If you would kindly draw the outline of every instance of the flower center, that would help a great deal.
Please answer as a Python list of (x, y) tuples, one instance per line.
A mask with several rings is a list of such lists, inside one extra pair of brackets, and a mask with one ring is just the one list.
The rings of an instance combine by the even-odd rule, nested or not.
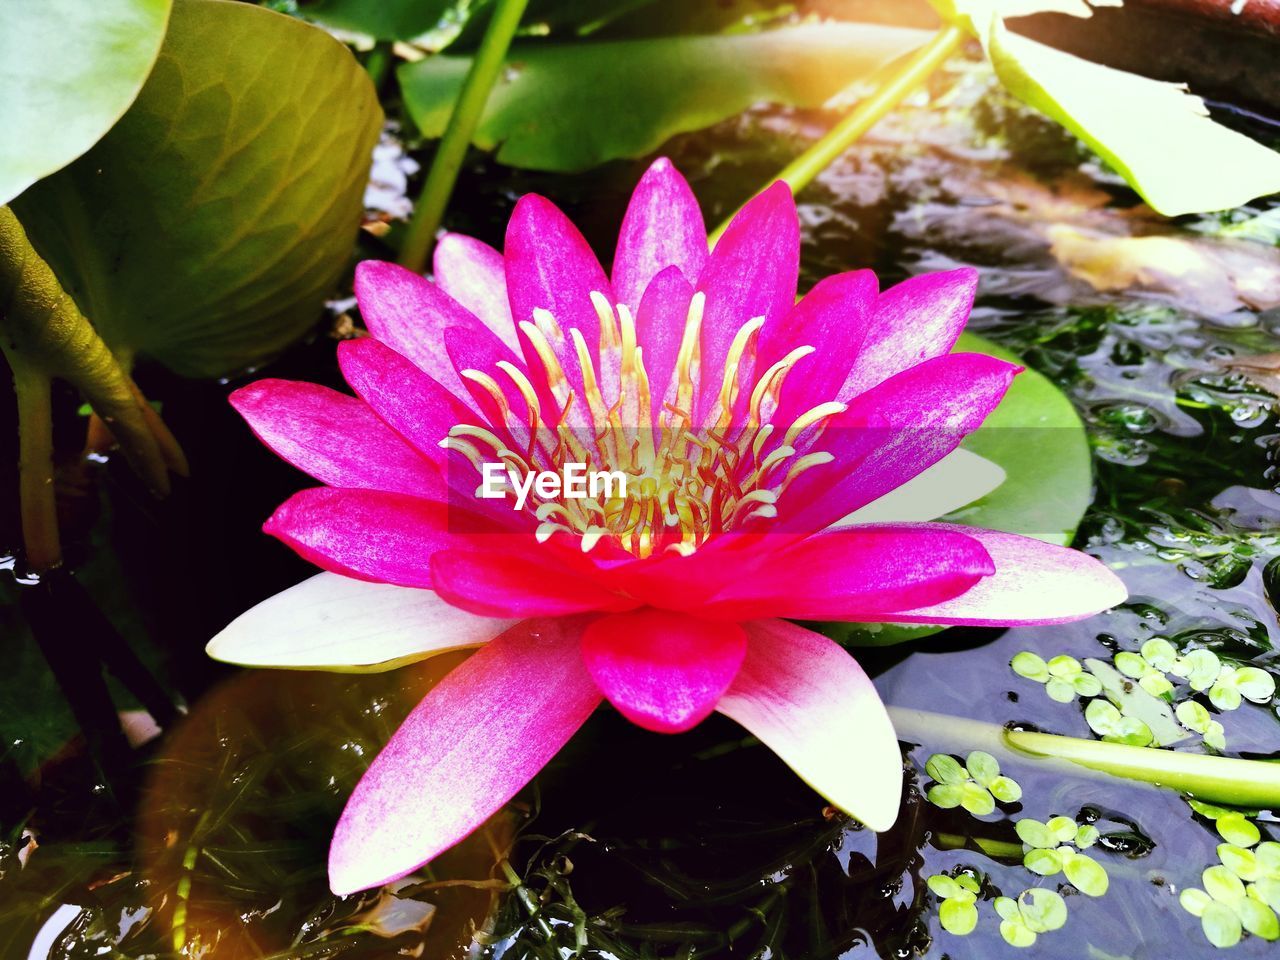
[[(783, 429), (772, 423), (788, 373), (815, 348), (799, 346), (756, 376), (756, 340), (764, 318), (751, 319), (736, 332), (720, 370), (702, 370), (700, 344), (705, 295), (699, 291), (691, 301), (670, 382), (654, 417), (650, 379), (631, 313), (625, 305), (612, 306), (601, 293), (591, 294), (600, 323), (600, 347), (593, 357), (579, 329), (564, 330), (549, 312), (539, 309), (519, 327), (541, 360), (545, 377), (538, 385), (516, 366), (502, 360), (493, 374), (469, 369), (459, 373), (492, 402), (486, 424), (458, 424), (440, 445), (463, 454), (481, 475), (486, 463), (502, 462), (513, 478), (564, 470), (565, 464), (583, 464), (588, 471), (619, 471), (627, 477), (624, 493), (610, 497), (529, 495), (528, 506), (540, 521), (536, 536), (544, 541), (559, 531), (579, 535), (585, 552), (607, 536), (639, 558), (667, 549), (689, 555), (712, 536), (745, 524), (750, 519), (776, 516), (778, 499), (801, 472), (833, 460), (829, 453), (810, 449), (798, 453), (796, 439), (845, 409), (844, 403), (824, 402), (798, 415)], [(717, 377), (719, 389), (711, 410), (695, 419), (695, 405), (706, 377)], [(581, 390), (574, 388), (560, 358), (569, 356)], [(523, 400), (525, 416), (519, 416), (511, 404), (517, 395)]]

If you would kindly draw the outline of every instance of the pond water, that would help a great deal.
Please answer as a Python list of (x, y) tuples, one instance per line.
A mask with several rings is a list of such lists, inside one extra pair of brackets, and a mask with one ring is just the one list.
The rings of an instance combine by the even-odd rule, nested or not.
[[(327, 836), (353, 783), (404, 714), (456, 658), (373, 676), (231, 672), (203, 658), (203, 642), (241, 610), (307, 575), (307, 566), (257, 530), (263, 517), (304, 479), (259, 447), (224, 401), (236, 383), (195, 384), (144, 369), (141, 380), (189, 451), (194, 476), (163, 506), (149, 502), (117, 464), (94, 464), (65, 482), (85, 536), (72, 553), (76, 581), (23, 588), (5, 578), (0, 615), (8, 666), (0, 687), (5, 780), (0, 795), (0, 957), (569, 957), (712, 957), (1193, 958), (1219, 955), (1177, 897), (1218, 859), (1215, 825), (1172, 792), (1001, 756), (1023, 797), (980, 817), (927, 802), (925, 761), (933, 752), (968, 753), (964, 724), (901, 722), (898, 730), (913, 766), (898, 826), (879, 837), (832, 812), (773, 755), (721, 717), (677, 738), (645, 733), (603, 709), (505, 813), (398, 890), (334, 900), (324, 881)], [(1081, 700), (1061, 704), (1008, 666), (1019, 651), (1107, 660), (1155, 636), (1274, 671), (1280, 579), (1280, 433), (1270, 396), (1224, 365), (1233, 357), (1279, 349), (1280, 249), (1219, 236), (1250, 212), (1165, 226), (1131, 208), (1135, 200), (1056, 129), (1016, 109), (972, 67), (944, 71), (921, 96), (802, 194), (804, 289), (825, 274), (872, 265), (886, 285), (919, 270), (974, 263), (984, 276), (971, 328), (1018, 353), (1070, 395), (1090, 431), (1097, 493), (1076, 539), (1123, 575), (1132, 597), (1122, 609), (1074, 625), (1006, 630), (952, 630), (909, 645), (863, 649), (858, 656), (892, 706), (1092, 738)], [(1068, 922), (1022, 950), (1004, 942), (991, 899), (1061, 884), (1025, 869), (1014, 820), (1059, 815), (1096, 826), (1102, 837), (1090, 851), (1111, 877), (1106, 895), (1088, 898), (1065, 886)], [(617, 164), (578, 178), (516, 173), (476, 157), (464, 175), (449, 226), (496, 243), (514, 198), (532, 189), (559, 201), (605, 252), (642, 163)], [(764, 110), (668, 146), (715, 222), (822, 128), (818, 117)], [(120, 749), (90, 692), (112, 633), (76, 605), (82, 589), (189, 705), (174, 731), (135, 754)], [(964, 938), (944, 931), (925, 878), (959, 867), (981, 882), (978, 929)], [(1248, 704), (1222, 715), (1228, 756), (1280, 755), (1276, 707)], [(340, 384), (332, 347), (349, 323), (341, 318), (259, 374)], [(1097, 244), (1155, 235), (1177, 244), (1193, 268), (1154, 272), (1138, 246)], [(24, 620), (33, 621), (67, 682), (87, 691), (72, 719)], [(1252, 935), (1231, 949), (1242, 958), (1275, 949)], [(1280, 839), (1280, 826), (1267, 812), (1255, 818), (1265, 836)], [(365, 256), (388, 255), (368, 236)], [(93, 762), (74, 719), (97, 748)], [(1204, 750), (1194, 735), (1175, 749)]]

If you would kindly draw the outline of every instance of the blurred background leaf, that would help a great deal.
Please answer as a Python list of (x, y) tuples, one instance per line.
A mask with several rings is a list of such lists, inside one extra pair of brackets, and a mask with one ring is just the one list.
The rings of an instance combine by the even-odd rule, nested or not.
[[(927, 40), (928, 33), (905, 28), (827, 23), (784, 28), (756, 34), (693, 36), (552, 45), (525, 44), (512, 48), (506, 72), (492, 93), (473, 141), (480, 149), (497, 150), (497, 160), (508, 165), (550, 171), (577, 171), (615, 158), (644, 156), (675, 134), (710, 126), (761, 101), (813, 108)], [(427, 137), (441, 136), (471, 60), (444, 54), (401, 66), (398, 74), (409, 113)]]
[(164, 37), (172, 0), (38, 0), (6, 0), (0, 7), (5, 25), (0, 38), (0, 203), (6, 203), (29, 186), (83, 154), (110, 129), (134, 100), (152, 68)]

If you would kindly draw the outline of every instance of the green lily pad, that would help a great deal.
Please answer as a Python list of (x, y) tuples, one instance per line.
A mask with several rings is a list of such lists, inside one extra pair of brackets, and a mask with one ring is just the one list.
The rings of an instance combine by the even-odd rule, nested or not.
[[(963, 447), (1001, 466), (1007, 478), (994, 492), (946, 517), (947, 521), (1025, 535), (1060, 545), (1069, 545), (1092, 497), (1091, 459), (1084, 427), (1070, 400), (1045, 376), (1029, 368), (1016, 377), (1005, 398), (977, 431), (964, 440)], [(955, 346), (957, 352), (978, 352), (1016, 363), (1016, 355), (979, 336), (965, 332)]]
[(6, 203), (38, 180), (58, 170), (93, 146), (122, 116), (138, 94), (152, 68), (164, 38), (172, 0), (41, 0), (4, 5), (0, 48), (0, 131), (0, 204)]
[[(762, 101), (815, 108), (856, 80), (870, 76), (886, 64), (928, 40), (926, 32), (878, 25), (823, 23), (762, 32), (559, 44), (516, 44), (510, 51), (505, 70), (492, 92), (472, 140), (479, 149), (496, 150), (499, 162), (519, 167), (559, 171), (582, 170), (612, 159), (643, 156), (653, 151), (673, 135), (709, 126)], [(441, 136), (472, 60), (466, 56), (438, 55), (400, 66), (398, 76), (409, 114), (427, 137)]]
[[(1025, 535), (1060, 545), (1069, 545), (1092, 497), (1091, 456), (1084, 427), (1070, 400), (1048, 378), (1029, 368), (1015, 377), (1004, 399), (981, 427), (962, 442), (965, 448), (1001, 466), (1007, 479), (987, 496), (944, 517), (943, 521)], [(831, 637), (854, 646), (887, 646), (936, 634), (944, 627), (890, 624), (825, 624), (816, 626)], [(1017, 356), (985, 338), (965, 331), (958, 340), (954, 351), (980, 353), (1017, 363)], [(1060, 702), (1071, 702), (1077, 693), (1070, 683), (1048, 681), (1047, 694)]]
[(315, 323), (324, 300), (348, 262), (360, 217), (362, 192), (382, 116), (369, 79), (346, 48), (316, 27), (253, 5), (215, 0), (184, 0), (175, 7), (163, 49), (137, 101), (115, 127), (83, 157), (24, 193), (13, 206), (36, 246), (113, 350), (151, 355), (184, 376), (221, 376), (258, 363), (285, 347)]

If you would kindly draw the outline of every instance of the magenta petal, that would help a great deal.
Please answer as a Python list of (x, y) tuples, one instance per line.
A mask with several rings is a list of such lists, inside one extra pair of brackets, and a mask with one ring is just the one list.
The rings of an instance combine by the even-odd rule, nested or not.
[[(800, 241), (798, 216), (789, 187), (780, 180), (747, 203), (735, 216), (713, 249), (695, 287), (707, 295), (701, 334), (701, 384), (696, 406), (696, 422), (704, 422), (714, 414), (722, 381), (725, 361), (731, 344), (741, 327), (753, 318), (764, 318), (766, 324), (775, 323), (793, 307), (797, 291)], [(752, 365), (748, 362), (740, 369), (749, 374)]]
[(949, 525), (929, 524), (930, 529), (961, 529), (986, 547), (995, 565), (995, 573), (953, 599), (892, 615), (893, 622), (993, 626), (1053, 624), (1077, 621), (1125, 602), (1129, 593), (1121, 580), (1100, 561), (1080, 551), (1013, 534), (973, 528), (960, 528)]
[(687, 278), (697, 278), (709, 254), (707, 235), (700, 208), (686, 181), (667, 158), (659, 157), (648, 169), (633, 192), (621, 228), (612, 271), (613, 288), (619, 301), (635, 311), (652, 279), (667, 267), (677, 266)]
[(929, 273), (912, 278), (880, 294), (866, 334), (838, 398), (846, 400), (923, 361), (945, 355), (951, 350), (969, 318), (978, 282), (978, 272), (971, 267), (951, 271)]
[(637, 725), (656, 732), (677, 733), (692, 728), (708, 716), (737, 673), (746, 651), (746, 637), (738, 623), (702, 621), (687, 615), (647, 608), (600, 618), (587, 626), (582, 643), (583, 660), (592, 678), (616, 709)]
[(832, 454), (834, 462), (802, 473), (778, 501), (780, 522), (786, 529), (808, 532), (821, 529), (899, 487), (953, 451), (965, 436), (977, 429), (999, 403), (1020, 366), (980, 354), (950, 354), (916, 365), (852, 399), (846, 411), (831, 419), (816, 443), (816, 449)]
[(436, 285), (417, 274), (395, 264), (377, 261), (363, 261), (356, 266), (354, 286), (362, 317), (372, 335), (408, 358), (434, 379), (456, 394), (462, 395), (463, 388), (450, 361), (441, 348), (442, 332), (453, 325), (484, 329), (479, 320)]
[(871, 681), (852, 657), (832, 640), (784, 621), (772, 620), (743, 624), (748, 636), (747, 654), (739, 674), (716, 708), (738, 722), (783, 759), (796, 773), (828, 801), (877, 831), (889, 830), (897, 818), (902, 789), (902, 757), (889, 717)]
[(234, 391), (228, 399), (257, 435), (276, 455), (328, 485), (391, 491), (425, 497), (438, 497), (445, 486), (438, 470), (384, 423), (367, 405), (360, 400), (316, 384), (266, 378)]
[(756, 564), (744, 564), (739, 575), (703, 608), (707, 616), (753, 619), (761, 617), (874, 621), (890, 618), (891, 611), (910, 609), (955, 598), (996, 570), (983, 545), (960, 527), (931, 527), (907, 525), (865, 526), (816, 535), (779, 549), (770, 549), (767, 535)]
[(503, 806), (547, 764), (589, 717), (602, 698), (582, 665), (578, 646), (583, 624), (578, 620), (522, 622), (493, 640), (448, 675), (411, 712), (357, 784), (336, 827), (329, 854), (329, 884), (337, 896), (384, 884), (405, 876), (463, 839)]
[(522, 549), (515, 541), (504, 538), (502, 543), (479, 538), (470, 544), (483, 549), (454, 549), (435, 555), (431, 564), (434, 588), (451, 604), (481, 615), (507, 617), (556, 616), (596, 610), (611, 611), (631, 609), (637, 602), (607, 590), (577, 572), (558, 566), (549, 551), (538, 547)]
[(665, 400), (674, 400), (674, 387), (671, 382), (686, 325), (693, 288), (679, 268), (672, 266), (662, 271), (653, 280), (643, 294), (636, 319), (637, 337), (650, 386), (652, 414), (655, 422)]
[(443, 463), (445, 458), (439, 444), (457, 424), (478, 422), (479, 416), (460, 399), (406, 358), (377, 340), (365, 338), (342, 342), (338, 348), (339, 365), (348, 383), (382, 420), (434, 462)]
[(433, 257), (433, 272), (440, 288), (481, 321), (514, 351), (519, 349), (515, 326), (511, 316), (506, 287), (504, 258), (501, 253), (482, 241), (461, 234), (447, 233), (437, 243)]
[(779, 406), (771, 421), (784, 427), (817, 405), (838, 399), (847, 376), (848, 367), (861, 347), (875, 308), (878, 284), (875, 274), (869, 270), (858, 270), (824, 278), (789, 311), (773, 323), (761, 328), (756, 369), (760, 374), (799, 346), (812, 346), (816, 352), (800, 361), (784, 382)]
[[(612, 289), (597, 259), (580, 232), (556, 206), (541, 196), (530, 194), (519, 199), (507, 228), (504, 251), (509, 302), (515, 324), (534, 320), (535, 309), (547, 310), (557, 323), (563, 337), (547, 336), (576, 395), (582, 397), (583, 382), (570, 331), (579, 330), (592, 357), (598, 355), (600, 322), (590, 293), (600, 293), (613, 304)], [(526, 361), (532, 370), (539, 370), (543, 364), (522, 333), (520, 339)]]
[(280, 506), (264, 526), (263, 531), (280, 539), (305, 559), (326, 570), (359, 579), (415, 587), (431, 587), (430, 560), (433, 553), (456, 542), (449, 530), (446, 505), (397, 493), (349, 489), (313, 488), (298, 492)]

